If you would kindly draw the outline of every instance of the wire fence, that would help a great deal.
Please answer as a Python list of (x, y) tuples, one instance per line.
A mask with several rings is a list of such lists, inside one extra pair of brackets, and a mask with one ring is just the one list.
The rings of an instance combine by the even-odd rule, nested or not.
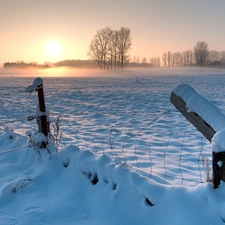
[[(209, 142), (194, 129), (176, 128), (176, 124), (171, 127), (170, 119), (181, 115), (175, 109), (169, 110), (153, 112), (148, 111), (112, 112), (82, 112), (75, 115), (67, 114), (50, 113), (51, 123), (53, 126), (57, 122), (62, 134), (60, 137), (59, 150), (70, 144), (76, 145), (82, 150), (88, 150), (98, 155), (106, 154), (113, 159), (115, 163), (123, 165), (135, 170), (139, 173), (163, 184), (180, 184), (190, 186), (206, 182), (211, 173), (211, 147)], [(26, 137), (28, 132), (37, 130), (37, 126), (35, 120), (29, 122), (26, 117), (19, 116), (15, 119), (0, 118), (0, 135), (12, 132)], [(0, 148), (0, 155), (21, 150), (29, 146), (26, 141), (23, 145), (17, 148), (8, 149)]]

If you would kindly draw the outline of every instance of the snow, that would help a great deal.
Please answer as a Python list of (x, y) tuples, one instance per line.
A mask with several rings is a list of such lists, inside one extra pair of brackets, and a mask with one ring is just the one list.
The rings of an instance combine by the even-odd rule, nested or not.
[[(150, 76), (142, 71), (136, 71), (130, 76), (121, 77), (117, 76), (92, 78), (85, 77), (77, 78), (44, 78), (46, 103), (50, 112), (52, 123), (54, 119), (52, 112), (60, 112), (63, 118), (60, 125), (63, 132), (63, 140), (57, 153), (52, 143), (48, 146), (51, 154), (45, 149), (39, 149), (40, 156), (30, 143), (30, 138), (25, 134), (30, 128), (33, 134), (37, 128), (36, 124), (23, 120), (22, 115), (26, 117), (33, 113), (38, 98), (33, 94), (28, 100), (24, 88), (33, 81), (33, 78), (0, 77), (0, 165), (1, 169), (0, 178), (0, 224), (9, 225), (13, 224), (20, 225), (36, 224), (45, 225), (60, 225), (79, 224), (83, 225), (148, 224), (165, 224), (169, 225), (180, 224), (186, 225), (217, 224), (224, 224), (225, 218), (225, 186), (223, 181), (218, 189), (213, 189), (213, 183), (198, 182), (195, 175), (199, 173), (200, 165), (194, 163), (193, 159), (197, 154), (197, 161), (201, 155), (211, 156), (211, 147), (189, 123), (178, 113), (174, 109), (169, 100), (171, 90), (181, 83), (188, 83), (203, 94), (210, 102), (203, 100), (190, 88), (186, 89), (198, 99), (198, 104), (188, 102), (190, 108), (195, 107), (200, 108), (204, 105), (209, 111), (214, 104), (223, 112), (225, 111), (223, 75), (219, 74), (193, 75), (182, 75), (182, 69), (180, 75), (160, 76)], [(220, 143), (223, 149), (223, 129), (212, 138), (216, 143)], [(181, 173), (184, 179), (179, 185), (176, 178)], [(176, 174), (172, 179), (164, 178), (166, 171), (167, 175)], [(43, 136), (39, 134), (36, 141), (43, 141)], [(184, 166), (180, 167), (184, 160), (188, 160)], [(201, 144), (204, 148), (199, 152)], [(188, 183), (188, 179), (196, 181), (192, 182)], [(185, 99), (185, 93), (181, 94)], [(215, 121), (221, 118), (215, 117)], [(121, 152), (120, 143), (123, 147)]]
[(201, 116), (215, 131), (219, 131), (225, 127), (225, 117), (223, 113), (213, 104), (202, 96), (197, 93), (192, 87), (186, 84), (181, 84), (179, 85), (173, 89), (173, 91), (176, 95), (180, 97), (185, 101), (188, 112), (194, 112)]
[(39, 102), (36, 106), (35, 114), (34, 112), (35, 117), (40, 117), (45, 115), (45, 116), (49, 117), (49, 112), (47, 108), (45, 108), (45, 112), (40, 111), (40, 109)]
[(192, 87), (186, 84), (180, 84), (173, 89), (173, 91), (176, 95), (180, 97), (185, 101), (188, 113), (189, 112), (194, 112), (196, 113), (204, 119), (216, 132), (212, 139), (213, 144), (212, 145), (212, 150), (215, 152), (224, 152), (225, 150), (225, 141), (223, 137), (225, 137), (225, 117), (224, 115), (217, 107), (202, 96), (197, 93)]
[(38, 132), (34, 137), (34, 141), (37, 143), (47, 142), (45, 141), (47, 141), (47, 137), (42, 133)]
[(41, 87), (42, 87), (43, 82), (42, 78), (38, 77), (39, 78), (35, 78), (32, 85), (28, 86), (25, 90), (25, 92), (31, 92), (36, 91)]
[[(15, 180), (2, 185), (0, 216), (2, 224), (29, 224), (33, 222), (40, 224), (122, 224), (202, 224), (223, 224), (222, 220), (224, 215), (224, 204), (221, 199), (225, 197), (223, 186), (220, 190), (213, 190), (212, 185), (210, 184), (199, 185), (194, 188), (188, 188), (176, 186), (165, 186), (152, 181), (121, 165), (116, 165), (106, 156), (97, 157), (92, 153), (88, 151), (81, 151), (75, 146), (69, 146), (57, 154), (48, 155), (45, 151), (42, 154), (42, 164), (38, 163), (31, 149), (25, 149), (19, 162), (14, 156), (13, 164), (18, 170), (13, 171), (16, 176)], [(22, 160), (26, 161), (26, 165), (21, 165)], [(8, 171), (2, 178), (10, 175)], [(97, 183), (93, 184), (93, 179), (97, 179)]]
[(225, 142), (224, 137), (225, 133), (225, 129), (223, 129), (221, 130), (214, 135), (212, 139), (212, 149), (213, 151), (218, 153), (219, 152), (224, 152), (225, 150)]
[(217, 163), (220, 168), (222, 165), (222, 161), (218, 161)]

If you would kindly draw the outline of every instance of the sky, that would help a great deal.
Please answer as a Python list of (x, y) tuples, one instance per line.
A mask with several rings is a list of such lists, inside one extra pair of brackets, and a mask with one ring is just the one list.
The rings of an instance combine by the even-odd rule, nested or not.
[(207, 41), (210, 50), (225, 50), (225, 32), (224, 28), (225, 20), (225, 0), (219, 0), (139, 0), (66, 0), (62, 1), (56, 0), (9, 0), (1, 2), (0, 13), (0, 65), (6, 62), (20, 61), (41, 63), (48, 62), (55, 62), (66, 59), (88, 59), (87, 52), (92, 39), (98, 30), (107, 27), (117, 30), (121, 27), (131, 28), (132, 46), (130, 52), (131, 59), (135, 56), (150, 58), (151, 57), (161, 57), (163, 53), (169, 50), (173, 52), (193, 49), (194, 45), (199, 41)]

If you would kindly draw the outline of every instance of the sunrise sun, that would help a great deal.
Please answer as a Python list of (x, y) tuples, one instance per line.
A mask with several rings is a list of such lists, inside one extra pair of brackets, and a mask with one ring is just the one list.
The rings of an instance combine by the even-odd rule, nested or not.
[(46, 50), (48, 55), (52, 57), (57, 57), (59, 56), (61, 52), (61, 48), (59, 44), (60, 43), (54, 42), (49, 42), (46, 46)]

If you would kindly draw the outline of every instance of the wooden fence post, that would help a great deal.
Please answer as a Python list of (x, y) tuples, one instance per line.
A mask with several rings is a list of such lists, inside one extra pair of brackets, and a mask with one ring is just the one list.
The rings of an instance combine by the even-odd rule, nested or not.
[[(197, 128), (212, 144), (212, 163), (213, 175), (212, 173), (213, 178), (214, 188), (218, 188), (221, 180), (225, 182), (225, 142), (223, 142), (225, 135), (225, 129), (223, 130), (225, 126), (225, 117), (220, 110), (216, 107), (210, 102), (203, 97), (198, 94), (194, 89), (189, 86), (185, 84), (181, 84), (176, 87), (171, 93), (170, 100), (173, 105), (183, 114), (185, 118)], [(204, 111), (201, 107), (201, 111), (198, 107), (198, 102), (205, 103), (201, 105), (205, 107)], [(188, 109), (191, 104), (191, 111)], [(219, 123), (214, 123), (215, 121), (219, 121)]]
[(37, 91), (38, 91), (39, 108), (41, 113), (42, 113), (44, 114), (40, 116), (41, 123), (40, 126), (42, 127), (39, 127), (40, 131), (41, 132), (47, 137), (48, 137), (49, 129), (49, 123), (47, 117), (45, 113), (46, 113), (46, 109), (44, 96), (43, 83), (42, 81), (42, 84), (39, 86)]
[(218, 188), (220, 184), (221, 180), (225, 182), (225, 152), (223, 140), (224, 140), (225, 130), (222, 130), (215, 134), (215, 135), (212, 140), (212, 160), (213, 174), (213, 178), (214, 188)]
[(170, 102), (181, 112), (186, 119), (202, 133), (209, 141), (210, 143), (213, 136), (216, 132), (213, 127), (212, 127), (199, 115), (195, 112), (188, 112), (188, 110), (185, 102), (182, 98), (178, 96), (173, 92), (171, 92)]
[(213, 150), (212, 154), (212, 158), (213, 172), (213, 178), (214, 188), (218, 188), (219, 185), (221, 180), (225, 182), (225, 151), (223, 152), (214, 152)]
[[(38, 92), (39, 108), (39, 112), (37, 112), (35, 113), (39, 115), (36, 115), (36, 116), (39, 129), (39, 132), (43, 133), (47, 138), (50, 131), (49, 126), (49, 122), (46, 113), (46, 108), (44, 96), (43, 84), (43, 80), (40, 78), (36, 78), (31, 86), (28, 86), (25, 91), (27, 92), (31, 92), (36, 91)], [(46, 147), (45, 144), (42, 143), (42, 147)]]

